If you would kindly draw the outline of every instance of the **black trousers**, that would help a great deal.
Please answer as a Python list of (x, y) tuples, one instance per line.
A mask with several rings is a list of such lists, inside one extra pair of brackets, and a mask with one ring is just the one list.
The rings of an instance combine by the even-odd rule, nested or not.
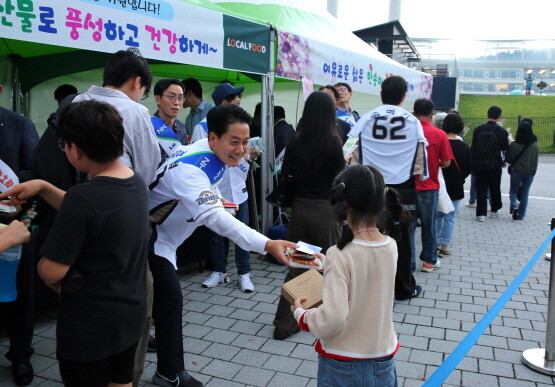
[(153, 287), (154, 291), (153, 300), (153, 318), (155, 322), (155, 333), (158, 346), (157, 353), (157, 370), (163, 375), (172, 379), (178, 373), (184, 370), (183, 338), (182, 329), (182, 317), (183, 303), (182, 292), (177, 273), (171, 262), (164, 258), (149, 252), (149, 264), (153, 279)]
[(411, 298), (416, 287), (416, 282), (414, 277), (411, 272), (412, 252), (410, 240), (411, 236), (412, 228), (408, 222), (399, 224), (399, 226), (390, 225), (390, 227), (400, 227), (400, 237), (395, 238), (397, 245), (398, 252), (397, 269), (395, 279), (395, 296), (396, 300), (405, 300)]
[[(385, 226), (389, 233), (396, 241), (398, 253), (397, 268), (395, 279), (395, 296), (396, 300), (405, 300), (411, 298), (416, 287), (416, 282), (414, 277), (411, 272), (414, 237), (413, 229), (410, 222), (400, 222), (400, 220), (387, 217)], [(388, 187), (395, 189), (399, 194), (401, 198), (401, 204), (411, 213), (411, 217), (415, 217), (417, 212), (417, 196), (414, 184), (414, 179), (410, 179), (400, 184), (389, 184)]]
[[(325, 254), (328, 248), (336, 244), (340, 237), (341, 229), (339, 223), (336, 219), (330, 200), (319, 200), (299, 198), (295, 198), (293, 204), (291, 220), (288, 231), (288, 240), (294, 242), (301, 241), (322, 247), (322, 253)], [(275, 326), (275, 332), (282, 334), (290, 334), (298, 330), (298, 325), (290, 309), (291, 304), (281, 295), (280, 298), (273, 323)], [(284, 282), (290, 281), (303, 273), (308, 269), (297, 268), (290, 268)]]
[(22, 254), (16, 277), (17, 299), (9, 303), (0, 303), (6, 320), (6, 324), (7, 334), (10, 340), (10, 346), (8, 351), (5, 356), (12, 362), (29, 360), (34, 351), (31, 345), (33, 334), (34, 296), (35, 266), (34, 253), (34, 242), (32, 241), (23, 245)]
[(491, 195), (491, 211), (495, 212), (502, 208), (502, 204), (500, 188), (502, 170), (501, 166), (490, 171), (480, 171), (474, 172), (476, 179), (477, 203), (476, 216), (487, 216), (487, 204), (488, 188)]

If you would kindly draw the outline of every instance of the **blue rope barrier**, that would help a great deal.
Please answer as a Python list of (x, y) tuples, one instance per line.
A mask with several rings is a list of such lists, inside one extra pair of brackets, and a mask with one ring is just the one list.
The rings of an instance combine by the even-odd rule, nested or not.
[(505, 291), (491, 308), (465, 337), (461, 342), (440, 366), (427, 380), (421, 387), (433, 387), (440, 386), (449, 376), (466, 355), (471, 348), (478, 340), (485, 330), (497, 316), (504, 307), (532, 269), (549, 245), (551, 241), (555, 236), (555, 228), (539, 248), (532, 258), (516, 277)]

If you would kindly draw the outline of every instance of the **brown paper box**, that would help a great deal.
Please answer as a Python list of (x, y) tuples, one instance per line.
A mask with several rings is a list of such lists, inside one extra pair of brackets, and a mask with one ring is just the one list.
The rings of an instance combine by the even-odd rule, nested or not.
[(305, 309), (308, 309), (316, 307), (322, 304), (323, 282), (323, 277), (316, 269), (310, 269), (301, 275), (293, 279), (282, 285), (281, 292), (282, 296), (286, 298), (292, 305), (296, 299), (302, 297), (307, 297), (308, 299), (304, 302), (302, 304)]

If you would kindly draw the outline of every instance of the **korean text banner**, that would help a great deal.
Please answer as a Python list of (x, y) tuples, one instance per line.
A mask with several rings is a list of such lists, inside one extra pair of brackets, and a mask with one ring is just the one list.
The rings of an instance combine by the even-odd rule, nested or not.
[[(278, 53), (276, 75), (285, 78), (299, 80), (303, 78), (309, 78), (314, 84), (325, 85), (346, 82), (351, 86), (354, 91), (376, 95), (380, 94), (381, 84), (385, 78), (394, 75), (399, 75), (407, 80), (409, 89), (407, 99), (412, 100), (419, 98), (431, 98), (433, 78), (429, 75), (412, 70), (393, 61), (386, 57), (380, 58), (382, 54), (376, 51), (374, 57), (351, 51), (282, 31), (278, 31)], [(369, 53), (373, 50), (368, 46)]]
[[(261, 73), (268, 73), (269, 27), (227, 16), (224, 29), (224, 15), (216, 11), (177, 0), (66, 0), (62, 1), (42, 0), (1, 0), (0, 5), (0, 37), (102, 52), (113, 52), (130, 47), (138, 47), (144, 57), (171, 62)], [(227, 46), (234, 36), (244, 36), (244, 28), (249, 29), (249, 39), (241, 39), (242, 45)], [(249, 61), (237, 60), (248, 51)]]

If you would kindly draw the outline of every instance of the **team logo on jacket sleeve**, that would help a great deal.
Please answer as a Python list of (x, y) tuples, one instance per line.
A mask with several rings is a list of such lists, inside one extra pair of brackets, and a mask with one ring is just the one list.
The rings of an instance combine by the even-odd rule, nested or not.
[(219, 200), (219, 196), (211, 191), (207, 190), (206, 191), (202, 191), (199, 195), (199, 197), (194, 201), (199, 205), (205, 204), (210, 205), (214, 204)]

